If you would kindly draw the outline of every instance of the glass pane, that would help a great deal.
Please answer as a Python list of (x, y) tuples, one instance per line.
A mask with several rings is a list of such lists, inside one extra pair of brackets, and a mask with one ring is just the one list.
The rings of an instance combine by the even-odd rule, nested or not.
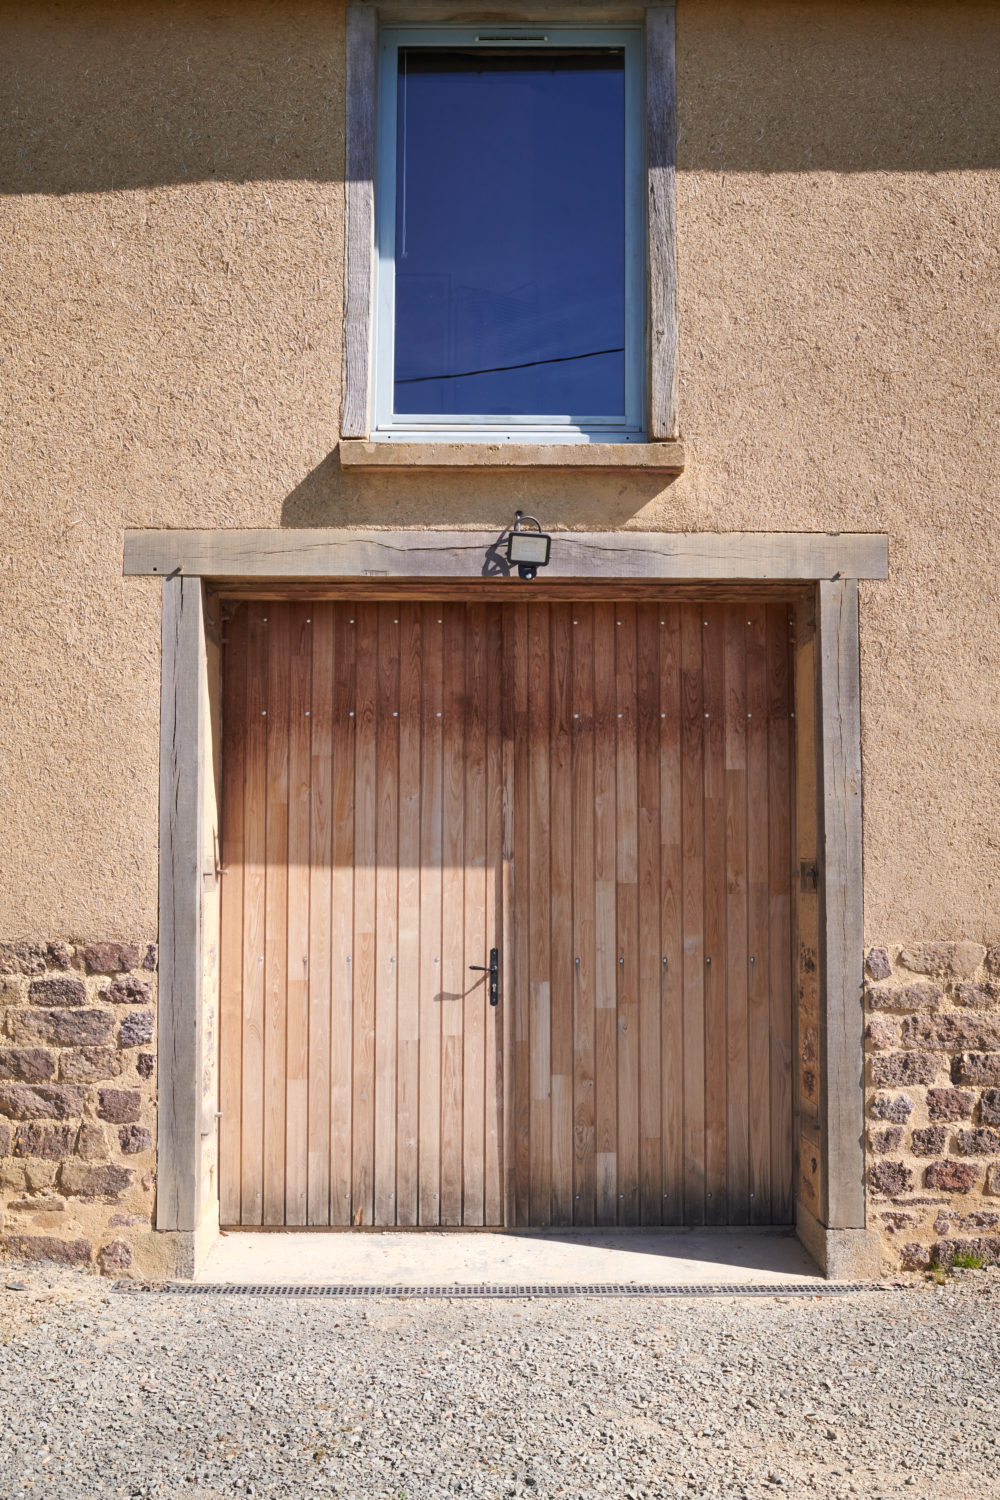
[(620, 49), (549, 52), (405, 48), (399, 52), (395, 288), (395, 411), (400, 414), (621, 416), (625, 406), (625, 120), (624, 55)]

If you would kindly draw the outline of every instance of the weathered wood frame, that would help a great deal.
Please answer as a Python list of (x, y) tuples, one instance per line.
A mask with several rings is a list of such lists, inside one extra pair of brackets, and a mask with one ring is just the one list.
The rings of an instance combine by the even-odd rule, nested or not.
[[(204, 948), (202, 913), (205, 786), (210, 770), (212, 696), (205, 627), (215, 589), (232, 594), (242, 580), (250, 593), (266, 579), (267, 588), (360, 586), (415, 594), (440, 587), (467, 598), (482, 588), (509, 590), (511, 598), (534, 586), (483, 575), (485, 565), (498, 554), (493, 533), (237, 532), (127, 532), (124, 572), (163, 578), (159, 1038), (160, 1083), (158, 1229), (198, 1228), (202, 1107)], [(815, 761), (820, 908), (821, 1056), (819, 1123), (823, 1155), (821, 1227), (827, 1234), (865, 1230), (863, 1075), (863, 903), (858, 579), (888, 577), (887, 538), (869, 534), (672, 534), (668, 533), (559, 533), (553, 551), (553, 581), (571, 580), (582, 589), (619, 583), (652, 596), (695, 585), (813, 586), (817, 628)]]
[[(678, 439), (678, 336), (675, 234), (675, 173), (676, 157), (674, 3), (631, 9), (614, 19), (643, 19), (645, 32), (646, 256), (647, 280), (647, 437), (650, 443)], [(371, 422), (375, 261), (375, 187), (377, 156), (377, 116), (378, 28), (380, 20), (396, 20), (392, 7), (355, 3), (347, 7), (346, 52), (346, 177), (344, 339), (341, 438), (367, 441)], [(523, 22), (527, 16), (561, 19), (560, 7), (512, 5), (490, 13), (490, 24), (509, 18)], [(567, 17), (581, 25), (606, 19), (608, 8), (582, 6), (567, 9)], [(410, 21), (436, 19), (436, 7), (419, 6), (407, 16)], [(453, 24), (458, 18), (452, 7), (447, 17)]]

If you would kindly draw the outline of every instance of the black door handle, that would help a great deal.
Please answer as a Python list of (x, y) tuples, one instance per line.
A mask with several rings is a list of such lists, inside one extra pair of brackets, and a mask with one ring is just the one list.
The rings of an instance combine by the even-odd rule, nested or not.
[(491, 948), (489, 966), (469, 965), (469, 970), (487, 973), (489, 977), (489, 1002), (491, 1006), (497, 1006), (499, 999), (499, 953), (497, 948)]

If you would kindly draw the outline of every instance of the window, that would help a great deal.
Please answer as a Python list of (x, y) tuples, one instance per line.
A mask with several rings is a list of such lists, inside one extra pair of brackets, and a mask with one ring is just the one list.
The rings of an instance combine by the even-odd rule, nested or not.
[(379, 38), (375, 290), (371, 434), (373, 438), (590, 442), (644, 442), (646, 329), (642, 36), (640, 28), (545, 27), (432, 27), (383, 29)]

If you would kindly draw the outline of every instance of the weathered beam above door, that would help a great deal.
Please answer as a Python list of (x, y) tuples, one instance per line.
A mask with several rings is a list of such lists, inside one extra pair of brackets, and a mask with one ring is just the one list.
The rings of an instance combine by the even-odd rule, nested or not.
[[(242, 578), (331, 580), (341, 578), (496, 580), (506, 576), (505, 531), (355, 531), (331, 529), (235, 530), (213, 531), (175, 530), (126, 531), (123, 568), (126, 575), (199, 576), (220, 580)], [(888, 577), (888, 540), (886, 535), (859, 533), (683, 533), (565, 531), (554, 533), (551, 558), (545, 579), (746, 580), (826, 580)], [(513, 577), (511, 589), (531, 589)]]

